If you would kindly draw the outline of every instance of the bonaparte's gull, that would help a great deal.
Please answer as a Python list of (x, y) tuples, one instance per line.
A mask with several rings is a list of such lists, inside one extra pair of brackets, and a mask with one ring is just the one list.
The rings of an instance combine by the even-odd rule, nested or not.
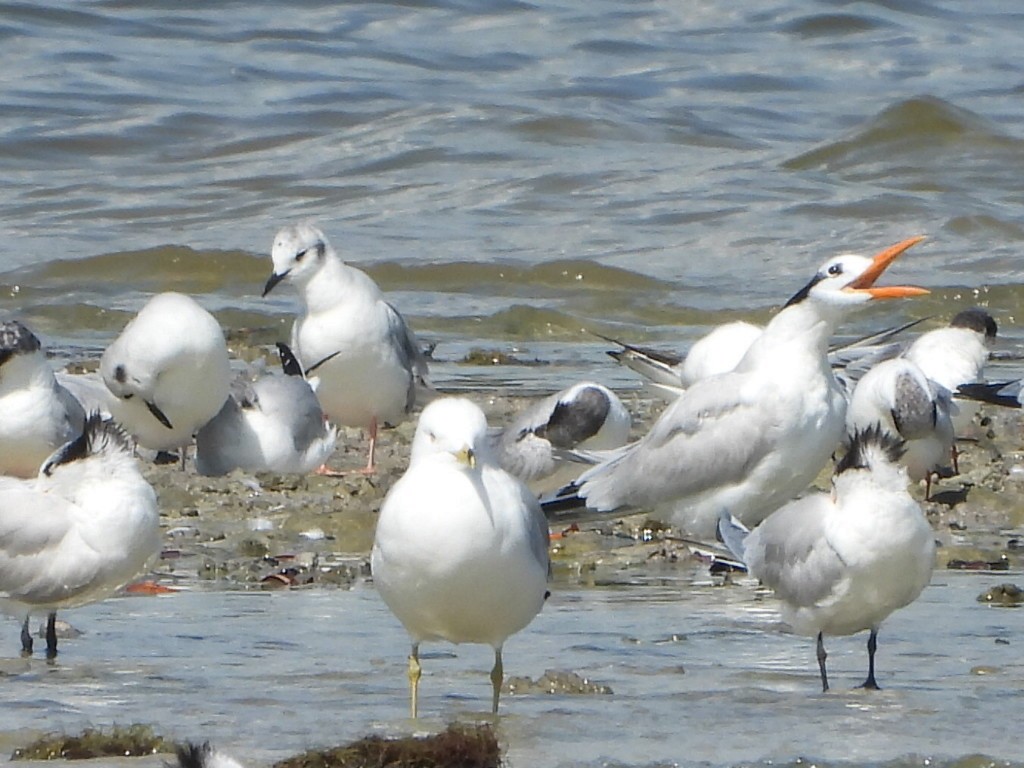
[(100, 372), (107, 387), (116, 398), (112, 407), (114, 418), (144, 447), (156, 450), (170, 450), (188, 445), (197, 430), (219, 412), (228, 396), (231, 375), (224, 333), (216, 319), (188, 295), (170, 292), (153, 296), (101, 356)]
[(375, 471), (374, 454), (378, 427), (403, 422), (415, 405), (418, 387), (427, 387), (428, 364), (418, 342), (399, 312), (385, 300), (377, 284), (362, 271), (343, 263), (320, 230), (308, 222), (284, 227), (275, 236), (272, 251), (273, 271), (263, 290), (264, 297), (283, 280), (295, 285), (303, 308), (292, 329), (291, 345), (305, 371), (318, 377), (317, 395), (326, 414), (335, 423), (368, 429), (370, 440), (366, 472)]
[(379, 516), (371, 558), (373, 581), (386, 603), (408, 631), (412, 642), (409, 669), (412, 717), (418, 712), (419, 648), (422, 641), (445, 640), (452, 643), (486, 643), (494, 648), (495, 660), (491, 675), (493, 712), (497, 712), (503, 674), (502, 647), (507, 638), (527, 626), (544, 604), (549, 568), (547, 524), (535, 498), (521, 481), (497, 466), (490, 450), (485, 417), (479, 407), (462, 398), (445, 398), (432, 402), (422, 413), (413, 440), (409, 469), (388, 493)]
[(254, 380), (248, 372), (241, 374), (232, 384), (230, 395), (219, 413), (198, 431), (196, 438), (196, 469), (203, 475), (222, 475), (234, 470), (306, 473), (321, 467), (334, 450), (337, 434), (336, 428), (327, 424), (317, 398), (287, 346), (279, 344), (285, 374), (279, 375), (263, 371)]
[(559, 466), (555, 451), (575, 448), (597, 450), (617, 448), (628, 440), (632, 420), (629, 413), (617, 395), (605, 386), (589, 381), (575, 384), (528, 407), (514, 417), (508, 426), (492, 431), (494, 451), (500, 466), (525, 482), (539, 481), (554, 474)]
[(57, 382), (37, 337), (18, 320), (0, 323), (0, 473), (26, 478), (35, 476), (44, 460), (55, 450), (80, 433), (86, 415), (75, 398)]
[(617, 511), (648, 510), (671, 517), (674, 524), (699, 538), (713, 535), (721, 508), (729, 508), (743, 523), (751, 526), (806, 489), (829, 460), (845, 432), (846, 396), (827, 359), (828, 343), (837, 325), (849, 312), (871, 300), (919, 295), (928, 291), (905, 286), (874, 287), (875, 282), (889, 264), (922, 238), (911, 238), (881, 252), (872, 259), (850, 254), (831, 258), (767, 325), (735, 370), (698, 381), (668, 407), (641, 440), (609, 453), (544, 505), (550, 519), (563, 520)]
[(856, 434), (849, 449), (835, 469), (832, 493), (814, 493), (787, 504), (749, 533), (725, 513), (720, 521), (720, 532), (729, 549), (782, 601), (783, 617), (797, 633), (817, 637), (817, 653), (822, 689), (829, 690), (823, 635), (848, 635), (870, 629), (868, 674), (863, 687), (875, 690), (875, 654), (879, 625), (892, 612), (913, 602), (929, 583), (935, 560), (934, 534), (916, 501), (908, 494), (906, 472), (898, 462), (902, 447), (902, 442), (875, 428)]
[(86, 420), (81, 434), (50, 455), (34, 479), (0, 478), (0, 603), (8, 611), (25, 617), (22, 632), (23, 653), (32, 653), (32, 639), (28, 629), (29, 614), (34, 611), (48, 611), (47, 657), (52, 659), (57, 654), (55, 611), (79, 606), (104, 598), (136, 576), (159, 550), (160, 536), (156, 495), (139, 470), (127, 437), (117, 426), (93, 413)]

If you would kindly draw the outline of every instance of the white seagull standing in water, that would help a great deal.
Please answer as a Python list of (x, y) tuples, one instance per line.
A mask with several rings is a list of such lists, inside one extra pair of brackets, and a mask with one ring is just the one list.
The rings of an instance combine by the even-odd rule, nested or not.
[(143, 447), (161, 451), (187, 447), (195, 432), (219, 412), (228, 396), (231, 375), (225, 338), (217, 320), (194, 300), (183, 294), (170, 292), (155, 295), (126, 326), (118, 337), (102, 354), (100, 372), (107, 387), (116, 399), (112, 404), (112, 415)]
[(509, 425), (490, 432), (499, 465), (527, 483), (544, 480), (557, 472), (559, 464), (573, 466), (570, 462), (558, 462), (555, 451), (568, 449), (603, 450), (619, 447), (627, 442), (631, 425), (631, 417), (619, 397), (605, 386), (592, 382), (579, 382), (526, 408), (514, 417)]
[(846, 314), (872, 300), (927, 294), (925, 289), (901, 286), (877, 287), (873, 284), (891, 262), (923, 238), (917, 236), (886, 249), (871, 259), (857, 255), (840, 255), (825, 262), (810, 282), (773, 318), (733, 371), (698, 381), (668, 407), (642, 439), (611, 453), (543, 505), (550, 519), (558, 521), (622, 511), (651, 509), (671, 516), (673, 523), (698, 538), (713, 535), (720, 510), (726, 507), (746, 525), (753, 525), (808, 488), (839, 445), (845, 430), (846, 394), (833, 374), (827, 355), (829, 339)]
[(284, 227), (275, 236), (272, 251), (273, 272), (264, 287), (263, 297), (284, 280), (296, 285), (303, 309), (292, 328), (291, 347), (308, 376), (315, 372), (320, 381), (316, 393), (327, 416), (336, 423), (368, 429), (369, 435), (368, 459), (364, 472), (375, 472), (374, 453), (379, 426), (404, 422), (416, 402), (417, 388), (429, 388), (427, 360), (400, 313), (385, 300), (377, 284), (365, 273), (342, 262), (321, 231), (307, 222)]
[(847, 635), (868, 629), (868, 675), (862, 687), (876, 690), (875, 655), (879, 625), (892, 612), (913, 602), (930, 581), (935, 559), (934, 533), (916, 502), (907, 491), (907, 474), (898, 462), (902, 449), (902, 442), (873, 427), (855, 435), (848, 451), (835, 470), (832, 493), (815, 493), (787, 504), (749, 533), (726, 513), (720, 518), (719, 531), (728, 548), (782, 601), (783, 618), (800, 634), (817, 637), (817, 655), (823, 692), (829, 690), (823, 635)]
[(48, 611), (46, 656), (52, 660), (57, 654), (55, 611), (87, 604), (109, 595), (139, 574), (160, 547), (159, 515), (155, 493), (138, 469), (126, 436), (116, 425), (93, 414), (87, 418), (82, 434), (53, 453), (42, 466), (37, 477), (30, 480), (0, 477), (0, 603), (6, 611), (24, 616), (21, 639), (23, 654), (31, 654), (33, 642), (28, 628), (31, 611)]
[(38, 338), (24, 325), (16, 320), (0, 324), (0, 473), (26, 478), (34, 476), (42, 463), (53, 451), (80, 434), (85, 418), (84, 410), (79, 403), (55, 378)]
[(418, 713), (419, 648), (423, 640), (489, 644), (496, 658), (491, 672), (493, 713), (497, 713), (503, 675), (502, 646), (508, 637), (526, 627), (539, 612), (546, 598), (549, 571), (548, 526), (536, 499), (522, 482), (499, 467), (491, 455), (485, 416), (477, 406), (461, 397), (436, 400), (423, 410), (413, 441), (409, 469), (388, 493), (379, 516), (371, 558), (373, 580), (384, 601), (405, 627), (412, 640), (409, 669), (412, 718)]

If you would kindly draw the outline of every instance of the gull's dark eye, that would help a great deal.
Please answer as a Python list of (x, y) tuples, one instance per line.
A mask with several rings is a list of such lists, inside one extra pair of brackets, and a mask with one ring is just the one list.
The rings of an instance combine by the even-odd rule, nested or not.
[(841, 264), (837, 263), (832, 265), (828, 269), (828, 274), (834, 276), (842, 274), (842, 268)]
[(299, 252), (295, 255), (295, 262), (301, 262), (307, 253), (309, 249), (306, 249)]

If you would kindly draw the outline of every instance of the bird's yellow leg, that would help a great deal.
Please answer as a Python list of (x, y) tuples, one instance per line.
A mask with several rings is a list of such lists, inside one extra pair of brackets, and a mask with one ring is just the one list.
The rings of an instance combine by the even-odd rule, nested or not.
[(414, 643), (412, 647), (408, 662), (408, 677), (410, 685), (410, 695), (411, 717), (416, 720), (418, 713), (418, 685), (422, 672), (418, 656), (418, 643)]
[(498, 709), (500, 692), (503, 680), (503, 674), (502, 651), (500, 647), (495, 649), (495, 662), (490, 674), (490, 678), (492, 683), (492, 712), (497, 715)]

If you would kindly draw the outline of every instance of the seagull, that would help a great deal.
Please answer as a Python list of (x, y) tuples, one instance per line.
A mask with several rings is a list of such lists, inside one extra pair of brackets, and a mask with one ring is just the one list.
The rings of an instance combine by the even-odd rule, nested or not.
[(57, 450), (43, 463), (37, 477), (27, 480), (0, 476), (0, 603), (6, 611), (24, 616), (21, 638), (23, 655), (31, 655), (33, 642), (28, 626), (31, 611), (48, 611), (46, 657), (52, 660), (57, 655), (56, 611), (81, 606), (108, 596), (137, 575), (160, 547), (159, 515), (155, 492), (139, 471), (126, 435), (113, 423), (93, 414), (87, 417), (81, 434)]
[(491, 673), (493, 713), (497, 713), (503, 675), (502, 646), (508, 637), (526, 627), (540, 610), (546, 598), (549, 567), (547, 523), (534, 496), (522, 482), (498, 466), (491, 454), (484, 414), (474, 403), (462, 398), (442, 398), (424, 408), (414, 436), (408, 470), (389, 491), (379, 515), (371, 557), (373, 579), (383, 599), (408, 632), (412, 642), (408, 668), (412, 718), (418, 713), (419, 647), (423, 641), (443, 640), (454, 643), (479, 643), (493, 646), (495, 659)]
[(263, 297), (284, 280), (296, 285), (303, 311), (292, 327), (291, 346), (307, 374), (317, 373), (320, 382), (316, 392), (327, 415), (335, 423), (366, 428), (369, 433), (368, 458), (364, 473), (375, 472), (374, 450), (379, 426), (403, 422), (415, 405), (418, 388), (429, 388), (427, 360), (399, 311), (386, 301), (376, 283), (365, 273), (342, 262), (321, 231), (308, 222), (284, 227), (275, 236), (272, 251), (273, 272), (264, 287)]
[(118, 337), (102, 354), (100, 372), (106, 386), (116, 398), (112, 404), (113, 416), (143, 447), (160, 451), (182, 448), (190, 442), (195, 432), (218, 413), (228, 396), (231, 374), (224, 334), (217, 320), (190, 297), (179, 293), (168, 292), (154, 296), (126, 326)]
[(230, 395), (219, 413), (198, 431), (196, 438), (196, 468), (200, 474), (218, 476), (239, 468), (245, 471), (269, 471), (285, 473), (307, 473), (323, 465), (334, 450), (338, 429), (327, 424), (317, 398), (290, 349), (285, 344), (277, 344), (285, 375), (276, 375), (265, 372), (253, 381), (250, 375), (244, 374), (233, 381)]
[(601, 461), (543, 503), (549, 519), (559, 521), (619, 511), (651, 510), (671, 516), (673, 523), (695, 537), (713, 536), (720, 508), (729, 508), (746, 526), (755, 524), (808, 487), (838, 447), (845, 430), (846, 397), (827, 360), (828, 343), (836, 326), (849, 312), (871, 300), (915, 296), (928, 291), (906, 286), (873, 287), (878, 277), (899, 255), (924, 238), (915, 237), (887, 248), (872, 259), (850, 253), (828, 259), (805, 287), (773, 318), (733, 371), (698, 381), (665, 410), (644, 438), (604, 455)]
[(535, 482), (551, 476), (559, 467), (555, 451), (575, 448), (597, 450), (616, 448), (627, 442), (631, 425), (631, 417), (619, 397), (605, 386), (589, 381), (577, 383), (543, 399), (519, 413), (507, 427), (491, 431), (492, 446), (500, 466), (525, 482)]
[[(996, 322), (988, 312), (980, 308), (975, 307), (961, 311), (954, 316), (947, 327), (931, 330), (918, 337), (904, 353), (904, 357), (917, 365), (928, 378), (951, 392), (955, 392), (962, 385), (981, 381), (991, 346), (996, 338), (998, 329)], [(956, 434), (963, 435), (968, 429), (977, 409), (963, 407), (952, 416)]]
[(828, 690), (824, 635), (849, 635), (868, 629), (868, 674), (862, 688), (879, 689), (875, 677), (875, 655), (879, 625), (889, 614), (913, 602), (929, 583), (935, 562), (934, 534), (920, 507), (907, 490), (907, 474), (899, 462), (903, 443), (875, 426), (856, 433), (845, 456), (836, 466), (831, 493), (812, 493), (784, 506), (749, 533), (724, 511), (719, 522), (720, 535), (730, 550), (782, 601), (783, 617), (797, 633), (817, 637), (817, 656), (823, 692)]
[(955, 438), (952, 416), (956, 409), (949, 391), (929, 379), (916, 364), (906, 358), (895, 358), (878, 363), (861, 378), (853, 392), (847, 412), (847, 430), (850, 436), (875, 424), (886, 434), (904, 441), (905, 449), (901, 462), (907, 469), (910, 479), (917, 482), (923, 479), (927, 482), (926, 499), (930, 496), (931, 475), (947, 466), (947, 461), (951, 456)]
[(35, 475), (43, 461), (55, 450), (81, 432), (86, 414), (75, 398), (57, 382), (38, 338), (20, 321), (0, 322), (0, 474), (28, 478)]

